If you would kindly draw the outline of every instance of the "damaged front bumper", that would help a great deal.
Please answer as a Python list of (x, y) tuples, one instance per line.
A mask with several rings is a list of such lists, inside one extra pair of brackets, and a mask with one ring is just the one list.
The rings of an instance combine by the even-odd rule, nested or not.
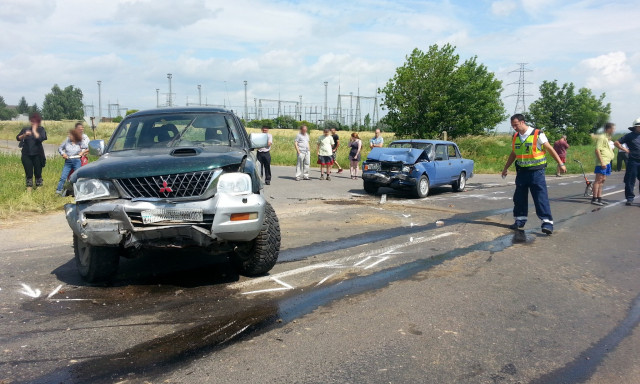
[(412, 187), (416, 186), (417, 180), (416, 178), (409, 174), (401, 172), (392, 172), (370, 171), (366, 171), (361, 175), (364, 181), (375, 183), (376, 185), (399, 189)]
[[(65, 212), (68, 223), (74, 233), (89, 245), (99, 246), (146, 247), (181, 247), (192, 246), (209, 247), (217, 243), (230, 242), (246, 242), (254, 240), (261, 230), (265, 214), (265, 200), (261, 194), (240, 195), (218, 194), (210, 199), (202, 201), (173, 202), (165, 201), (136, 201), (120, 199), (86, 202), (65, 205)], [(203, 210), (203, 222), (162, 222), (144, 225), (141, 219), (143, 210), (170, 209)], [(252, 215), (251, 219), (232, 221), (232, 214), (258, 214)]]

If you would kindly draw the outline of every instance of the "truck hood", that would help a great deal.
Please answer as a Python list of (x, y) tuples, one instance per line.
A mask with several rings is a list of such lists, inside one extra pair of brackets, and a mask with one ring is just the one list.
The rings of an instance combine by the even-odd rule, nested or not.
[(98, 160), (80, 168), (74, 175), (73, 182), (78, 178), (114, 179), (163, 175), (194, 172), (214, 169), (236, 164), (240, 164), (247, 153), (241, 149), (221, 146), (215, 146), (204, 149), (195, 147), (195, 154), (184, 156), (176, 156), (171, 153), (177, 148), (167, 148), (131, 150), (108, 153), (102, 156)]
[(377, 147), (372, 149), (367, 158), (367, 160), (374, 160), (388, 162), (401, 162), (405, 164), (415, 164), (423, 154), (425, 150), (412, 148), (379, 148)]

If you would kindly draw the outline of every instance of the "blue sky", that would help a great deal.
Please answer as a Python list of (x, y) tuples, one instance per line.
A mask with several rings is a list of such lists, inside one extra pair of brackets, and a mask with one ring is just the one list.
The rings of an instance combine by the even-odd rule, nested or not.
[[(172, 1), (125, 0), (97, 1), (63, 0), (4, 0), (0, 39), (0, 94), (12, 105), (24, 95), (30, 103), (40, 103), (55, 82), (62, 86), (72, 84), (83, 89), (86, 103), (98, 103), (96, 80), (102, 80), (103, 110), (109, 102), (132, 108), (151, 108), (156, 106), (156, 87), (164, 94), (168, 88), (166, 74), (172, 72), (175, 103), (183, 105), (197, 100), (197, 84), (202, 84), (203, 96), (210, 104), (225, 104), (241, 110), (244, 98), (243, 81), (247, 79), (250, 104), (256, 98), (297, 100), (301, 94), (305, 104), (322, 105), (324, 101), (324, 80), (329, 82), (329, 106), (335, 108), (339, 83), (343, 94), (352, 92), (370, 96), (389, 79), (413, 48), (427, 49), (430, 44), (453, 43), (463, 59), (475, 55), (505, 83), (504, 96), (516, 92), (516, 88), (506, 85), (518, 79), (512, 72), (518, 62), (527, 62), (533, 71), (527, 79), (534, 83), (527, 91), (537, 97), (537, 88), (543, 80), (558, 80), (592, 88), (597, 95), (605, 91), (612, 106), (612, 120), (623, 128), (640, 115), (640, 44), (640, 4), (636, 1), (485, 0), (467, 1), (280, 1), (246, 0), (225, 1), (185, 0), (178, 5)], [(515, 99), (504, 97), (508, 112), (514, 111)], [(363, 115), (370, 106), (363, 106)]]

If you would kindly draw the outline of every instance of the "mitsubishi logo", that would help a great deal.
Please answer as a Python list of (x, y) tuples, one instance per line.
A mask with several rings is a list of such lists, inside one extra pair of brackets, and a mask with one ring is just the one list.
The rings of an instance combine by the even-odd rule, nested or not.
[(163, 184), (162, 188), (160, 188), (159, 192), (162, 193), (169, 193), (173, 192), (172, 188), (168, 186), (168, 185), (167, 181), (163, 180), (162, 179)]

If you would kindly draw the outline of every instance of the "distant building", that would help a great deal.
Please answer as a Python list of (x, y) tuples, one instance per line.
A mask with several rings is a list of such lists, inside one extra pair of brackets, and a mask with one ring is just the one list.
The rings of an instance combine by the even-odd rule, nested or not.
[(27, 114), (20, 114), (10, 120), (13, 121), (28, 122), (29, 120), (29, 115)]

